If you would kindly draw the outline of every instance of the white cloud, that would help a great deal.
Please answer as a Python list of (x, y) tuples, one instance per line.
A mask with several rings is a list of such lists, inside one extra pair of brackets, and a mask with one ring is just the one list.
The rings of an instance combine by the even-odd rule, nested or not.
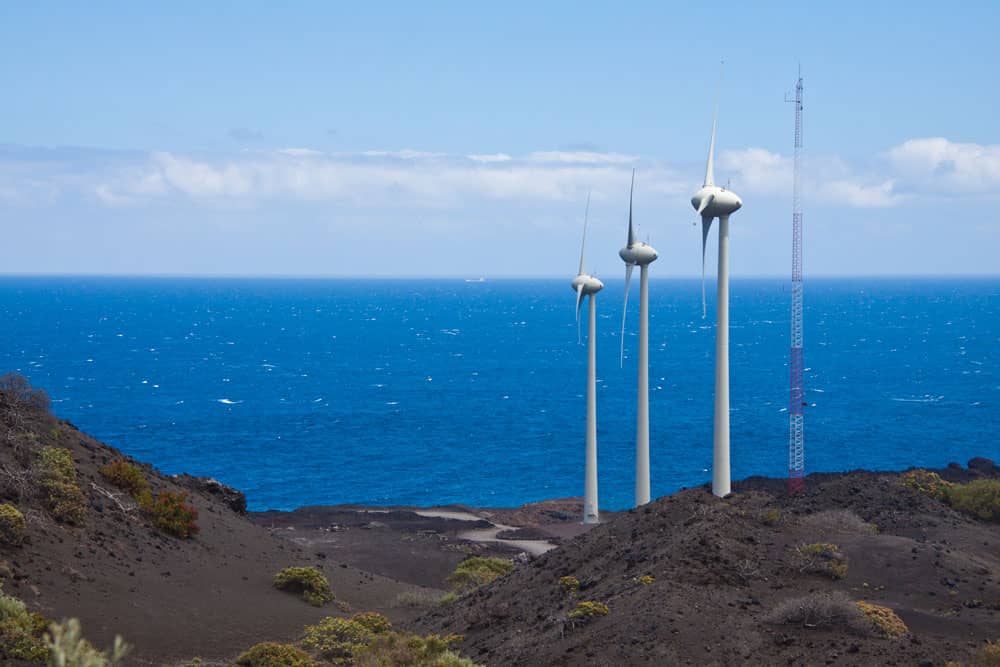
[(627, 164), (639, 161), (638, 156), (610, 153), (603, 153), (588, 151), (536, 151), (527, 156), (530, 161), (539, 162), (562, 163), (595, 164)]
[(985, 145), (973, 143), (956, 143), (942, 137), (910, 139), (890, 149), (886, 155), (893, 166), (906, 180), (908, 185), (918, 190), (946, 193), (956, 191), (961, 193), (994, 192), (1000, 187), (1000, 145)]
[(305, 148), (287, 148), (283, 149), (279, 149), (277, 152), (281, 154), (296, 157), (300, 157), (317, 156), (322, 155), (321, 151)]
[(466, 156), (471, 160), (484, 163), (505, 162), (510, 161), (513, 159), (510, 155), (503, 153), (497, 153), (493, 154), (474, 154)]
[(386, 157), (407, 160), (443, 157), (446, 155), (441, 153), (422, 151), (408, 149), (396, 150), (398, 151), (374, 150), (365, 151), (360, 154), (367, 157)]

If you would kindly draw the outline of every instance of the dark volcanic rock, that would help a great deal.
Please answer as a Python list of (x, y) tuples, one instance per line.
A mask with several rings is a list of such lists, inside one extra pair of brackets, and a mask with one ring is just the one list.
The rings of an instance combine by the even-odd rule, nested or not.
[(1000, 476), (1000, 468), (990, 459), (982, 457), (975, 457), (968, 462), (968, 468), (989, 476)]
[(212, 478), (191, 476), (186, 474), (172, 476), (173, 480), (178, 484), (190, 489), (215, 498), (234, 511), (240, 514), (245, 514), (247, 510), (246, 498), (244, 493), (232, 487), (226, 485)]

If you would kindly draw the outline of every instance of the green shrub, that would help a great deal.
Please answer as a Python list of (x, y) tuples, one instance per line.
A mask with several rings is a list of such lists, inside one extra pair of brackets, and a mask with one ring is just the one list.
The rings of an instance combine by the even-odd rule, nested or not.
[(28, 612), (23, 602), (17, 598), (0, 593), (0, 656), (4, 662), (18, 660), (33, 662), (43, 662), (49, 657), (49, 651), (45, 644), (43, 637), (48, 624), (47, 620), (39, 614)]
[(569, 619), (588, 620), (601, 616), (605, 616), (609, 614), (609, 610), (608, 606), (602, 603), (593, 601), (581, 601), (576, 606), (568, 615)]
[(263, 642), (255, 645), (239, 656), (234, 664), (237, 667), (313, 667), (318, 664), (305, 652), (291, 645), (271, 642)]
[(363, 612), (354, 615), (351, 620), (361, 625), (373, 633), (378, 634), (389, 632), (392, 628), (391, 622), (383, 615), (376, 612)]
[(474, 589), (489, 583), (498, 578), (511, 572), (514, 566), (512, 562), (506, 559), (487, 557), (472, 557), (460, 563), (456, 569), (447, 579), (455, 591), (465, 591)]
[(948, 488), (952, 486), (951, 482), (944, 481), (937, 473), (923, 469), (914, 469), (903, 474), (901, 480), (902, 485), (920, 492), (939, 500), (946, 500)]
[(903, 636), (909, 632), (908, 628), (899, 616), (890, 608), (858, 600), (857, 606), (873, 625), (878, 635), (887, 638), (895, 639)]
[(0, 543), (10, 546), (18, 546), (22, 544), (25, 537), (26, 523), (23, 515), (17, 508), (9, 504), (5, 503), (0, 505)]
[(372, 624), (367, 622), (367, 615), (359, 614), (354, 618), (326, 617), (317, 624), (305, 627), (304, 645), (319, 652), (323, 658), (337, 664), (351, 664), (356, 653), (372, 642), (376, 636), (389, 631), (374, 632), (369, 625), (380, 628), (382, 624)]
[(301, 594), (306, 601), (315, 606), (322, 606), (334, 599), (327, 578), (316, 567), (290, 567), (282, 570), (275, 575), (273, 585), (280, 590)]
[(86, 499), (77, 482), (77, 473), (70, 450), (63, 448), (48, 446), (42, 448), (37, 455), (36, 465), (44, 502), (51, 515), (58, 521), (71, 524), (80, 524), (86, 516)]
[(196, 508), (186, 503), (187, 497), (186, 492), (178, 492), (164, 491), (159, 494), (149, 510), (154, 523), (157, 527), (174, 536), (185, 539), (197, 534), (200, 530), (197, 524), (198, 512)]
[(142, 496), (149, 493), (149, 484), (143, 473), (138, 467), (130, 464), (121, 458), (99, 468), (99, 473), (111, 484), (127, 492), (137, 500)]
[(792, 564), (801, 572), (824, 574), (834, 579), (842, 579), (846, 577), (848, 569), (848, 564), (846, 556), (840, 552), (837, 545), (829, 543), (802, 544), (793, 549), (791, 557)]
[(988, 479), (980, 479), (964, 484), (956, 484), (948, 487), (945, 495), (948, 503), (954, 508), (987, 521), (1000, 522), (1000, 480)]
[(576, 593), (580, 587), (580, 582), (576, 577), (570, 576), (564, 576), (559, 579), (559, 584), (563, 591), (572, 594)]
[(779, 508), (769, 508), (762, 513), (760, 518), (762, 523), (768, 526), (775, 526), (781, 521), (781, 514)]
[(650, 575), (642, 575), (638, 577), (637, 576), (636, 580), (640, 585), (647, 586), (651, 585), (656, 582), (654, 577)]
[(436, 603), (440, 606), (445, 606), (451, 604), (456, 601), (459, 597), (457, 593), (453, 592), (448, 592), (439, 597)]
[(112, 647), (104, 652), (98, 650), (88, 641), (82, 637), (79, 620), (72, 618), (63, 623), (51, 625), (50, 632), (45, 635), (45, 642), (51, 653), (49, 660), (52, 667), (114, 667), (121, 664), (131, 648), (122, 640), (121, 636), (116, 636)]
[(388, 632), (374, 637), (371, 642), (355, 652), (353, 663), (355, 667), (480, 667), (468, 659), (460, 656), (451, 650), (450, 646), (464, 638), (458, 635), (449, 635), (445, 637), (434, 635), (423, 637), (394, 632)]

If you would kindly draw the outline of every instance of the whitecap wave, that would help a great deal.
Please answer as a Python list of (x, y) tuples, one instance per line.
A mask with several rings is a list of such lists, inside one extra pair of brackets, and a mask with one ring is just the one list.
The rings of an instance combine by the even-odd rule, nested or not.
[(239, 404), (243, 402), (242, 400), (236, 401), (226, 398), (217, 399), (217, 402), (222, 404), (229, 405), (234, 405)]

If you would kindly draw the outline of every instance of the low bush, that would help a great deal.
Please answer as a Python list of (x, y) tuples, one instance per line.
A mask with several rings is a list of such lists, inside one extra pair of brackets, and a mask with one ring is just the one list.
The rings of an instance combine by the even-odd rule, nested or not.
[(1000, 522), (1000, 480), (990, 479), (980, 479), (964, 484), (957, 484), (949, 486), (945, 493), (946, 500), (955, 509), (988, 521)]
[(315, 606), (322, 606), (335, 598), (331, 590), (327, 578), (316, 567), (290, 567), (282, 570), (274, 576), (273, 585), (280, 590), (301, 594), (306, 601)]
[(502, 576), (511, 572), (514, 566), (512, 562), (505, 559), (489, 557), (472, 557), (460, 563), (456, 570), (446, 579), (455, 591), (465, 591), (474, 589), (489, 583)]
[(580, 587), (580, 582), (576, 577), (570, 576), (564, 576), (559, 579), (559, 584), (563, 591), (572, 594), (577, 592)]
[(136, 500), (149, 494), (149, 484), (141, 470), (137, 466), (130, 464), (121, 458), (99, 468), (99, 473), (111, 484), (127, 492)]
[(768, 526), (777, 526), (781, 519), (781, 514), (779, 508), (770, 508), (761, 513), (760, 519), (762, 523)]
[(351, 620), (361, 625), (374, 634), (380, 634), (388, 632), (393, 628), (388, 618), (383, 615), (376, 612), (361, 612), (353, 616)]
[(445, 606), (450, 604), (456, 601), (459, 597), (457, 593), (453, 592), (448, 592), (439, 597), (436, 603), (440, 606)]
[(321, 657), (336, 664), (351, 664), (356, 654), (366, 646), (373, 642), (376, 636), (389, 632), (389, 623), (373, 622), (370, 614), (359, 614), (350, 619), (335, 617), (326, 617), (317, 624), (305, 627), (304, 645), (320, 653)]
[(10, 661), (44, 662), (49, 656), (49, 651), (45, 644), (44, 634), (48, 624), (45, 618), (38, 614), (28, 612), (23, 602), (17, 598), (0, 593), (0, 657), (5, 665)]
[(898, 638), (908, 633), (908, 628), (899, 616), (890, 608), (858, 600), (857, 605), (860, 610), (874, 626), (877, 635), (887, 638)]
[(808, 528), (825, 533), (869, 534), (878, 534), (878, 528), (874, 524), (865, 522), (861, 517), (849, 510), (828, 510), (804, 516), (800, 520), (800, 524)]
[(305, 652), (292, 645), (270, 642), (263, 642), (255, 645), (240, 655), (234, 663), (235, 667), (313, 667), (318, 664)]
[(970, 667), (1000, 667), (1000, 638), (995, 642), (991, 642), (987, 641), (985, 645), (978, 650), (972, 657), (970, 664), (969, 662)]
[(45, 642), (51, 654), (49, 658), (50, 665), (61, 667), (114, 667), (120, 665), (131, 649), (120, 636), (116, 636), (112, 647), (106, 651), (99, 651), (87, 640), (83, 638), (79, 621), (74, 617), (60, 624), (52, 624), (49, 631), (45, 636)]
[(52, 517), (58, 521), (71, 524), (80, 524), (86, 516), (86, 499), (77, 482), (77, 472), (69, 449), (47, 446), (38, 451), (35, 465), (44, 502)]
[(159, 494), (148, 510), (154, 524), (163, 531), (180, 538), (184, 539), (194, 536), (200, 530), (196, 522), (198, 517), (198, 509), (186, 503), (188, 495), (184, 492), (178, 492), (164, 491)]
[(937, 473), (923, 469), (915, 469), (907, 472), (902, 475), (901, 480), (902, 485), (930, 496), (939, 500), (945, 500), (947, 495), (948, 488), (952, 486), (951, 482), (944, 481)]
[(766, 622), (778, 624), (790, 624), (813, 628), (820, 627), (842, 627), (862, 635), (872, 635), (872, 624), (856, 603), (844, 593), (838, 591), (831, 593), (812, 593), (805, 596), (788, 599), (778, 604), (765, 618)]
[(459, 655), (451, 650), (451, 645), (463, 638), (458, 635), (449, 635), (445, 637), (434, 635), (423, 637), (393, 632), (375, 636), (370, 643), (355, 652), (353, 663), (356, 667), (479, 667), (472, 661)]
[(644, 586), (648, 586), (655, 583), (655, 578), (650, 575), (642, 575), (636, 578), (636, 580), (638, 583)]
[(848, 569), (848, 564), (846, 556), (840, 552), (837, 545), (830, 543), (814, 543), (800, 545), (794, 548), (791, 555), (791, 564), (801, 572), (824, 574), (834, 579), (842, 579), (846, 577)]
[(24, 516), (15, 506), (6, 503), (0, 504), (0, 543), (9, 546), (20, 546), (23, 542), (25, 537), (26, 523)]
[(602, 603), (593, 601), (581, 601), (576, 606), (567, 616), (571, 619), (582, 620), (586, 621), (599, 616), (605, 616), (609, 614), (609, 610), (608, 606)]

